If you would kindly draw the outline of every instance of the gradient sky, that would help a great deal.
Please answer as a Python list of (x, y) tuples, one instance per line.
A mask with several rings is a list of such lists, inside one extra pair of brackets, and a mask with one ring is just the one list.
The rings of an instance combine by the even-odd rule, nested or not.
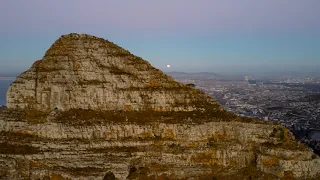
[(137, 55), (142, 57), (161, 70), (166, 70), (165, 65), (171, 64), (171, 71), (188, 71), (197, 72), (201, 71), (218, 72), (267, 72), (284, 71), (292, 72), (297, 71), (318, 72), (320, 68), (320, 0), (159, 0), (90, 0), (0, 0), (0, 74), (11, 72), (19, 72), (28, 69), (35, 60), (41, 59), (45, 52), (55, 40), (62, 35), (72, 32), (92, 34), (110, 40)]

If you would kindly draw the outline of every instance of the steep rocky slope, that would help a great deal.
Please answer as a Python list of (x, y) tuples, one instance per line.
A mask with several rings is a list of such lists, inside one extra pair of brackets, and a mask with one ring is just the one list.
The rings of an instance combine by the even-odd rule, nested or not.
[(76, 34), (61, 36), (48, 50), (42, 60), (38, 61), (27, 71), (21, 74), (10, 87), (7, 94), (7, 109), (0, 114), (0, 179), (160, 179), (318, 179), (320, 174), (320, 158), (308, 148), (296, 142), (288, 130), (279, 125), (247, 118), (241, 118), (225, 111), (216, 102), (200, 91), (176, 82), (172, 79), (153, 67), (147, 62), (110, 42), (93, 36)]
[(135, 110), (139, 111), (143, 110), (166, 111), (187, 111), (210, 107), (206, 104), (211, 104), (211, 99), (204, 94), (197, 93), (197, 100), (193, 95), (195, 91), (182, 85), (152, 66), (146, 61), (134, 55), (120, 47), (106, 40), (89, 35), (69, 34), (58, 39), (48, 50), (42, 60), (35, 62), (29, 70), (21, 74), (9, 89), (7, 96), (7, 106), (10, 108), (31, 108), (48, 111), (57, 108), (63, 110), (67, 110), (77, 108), (97, 110), (117, 110), (121, 109), (129, 111)]

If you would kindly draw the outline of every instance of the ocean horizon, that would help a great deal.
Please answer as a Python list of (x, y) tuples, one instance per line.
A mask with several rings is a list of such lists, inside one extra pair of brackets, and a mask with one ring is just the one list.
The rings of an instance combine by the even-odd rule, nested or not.
[(0, 105), (5, 105), (6, 103), (6, 94), (8, 89), (10, 85), (14, 80), (0, 80)]

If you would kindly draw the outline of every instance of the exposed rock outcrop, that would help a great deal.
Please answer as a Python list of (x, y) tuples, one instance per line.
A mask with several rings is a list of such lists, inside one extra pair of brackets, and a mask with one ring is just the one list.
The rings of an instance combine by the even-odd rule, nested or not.
[(70, 34), (59, 38), (46, 53), (43, 59), (37, 62), (27, 71), (21, 74), (10, 87), (7, 94), (8, 108), (0, 114), (0, 179), (278, 179), (316, 179), (320, 177), (320, 158), (308, 148), (295, 141), (291, 133), (280, 125), (247, 118), (241, 118), (225, 111), (214, 101), (200, 91), (176, 82), (153, 67), (149, 63), (108, 41), (88, 35)]
[[(35, 62), (29, 70), (21, 74), (11, 86), (7, 94), (7, 108), (31, 108), (43, 111), (48, 111), (56, 108), (62, 110), (76, 109), (107, 110), (116, 110), (139, 111), (144, 110), (167, 111), (187, 111), (199, 109), (209, 108), (212, 103), (210, 98), (203, 94), (174, 81), (173, 79), (152, 66), (146, 61), (139, 57), (133, 55), (124, 49), (106, 40), (89, 35), (77, 34), (71, 34), (60, 37), (49, 49), (42, 60)], [(197, 99), (193, 98), (195, 93), (197, 93)]]

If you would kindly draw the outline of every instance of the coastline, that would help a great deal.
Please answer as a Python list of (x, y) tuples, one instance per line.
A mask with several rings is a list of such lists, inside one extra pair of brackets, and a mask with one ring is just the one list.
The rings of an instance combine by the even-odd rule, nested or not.
[(15, 80), (16, 77), (0, 77), (0, 81), (4, 81), (13, 80), (11, 81)]

